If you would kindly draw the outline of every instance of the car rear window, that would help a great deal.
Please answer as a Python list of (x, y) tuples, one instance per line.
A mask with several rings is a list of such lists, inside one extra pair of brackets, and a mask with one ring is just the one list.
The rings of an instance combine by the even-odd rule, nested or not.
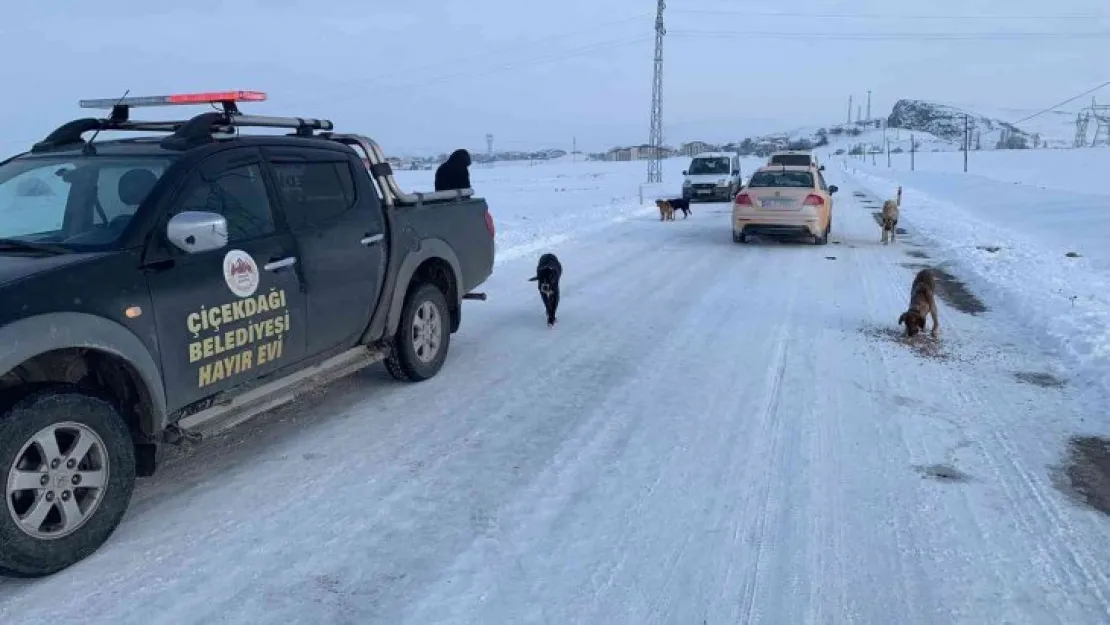
[(813, 176), (810, 172), (798, 171), (764, 171), (755, 173), (749, 182), (749, 187), (758, 188), (776, 187), (797, 188), (814, 188), (814, 180)]
[(787, 155), (776, 155), (771, 158), (771, 164), (777, 165), (796, 166), (809, 166), (812, 162), (811, 156), (807, 155), (797, 155), (789, 154)]

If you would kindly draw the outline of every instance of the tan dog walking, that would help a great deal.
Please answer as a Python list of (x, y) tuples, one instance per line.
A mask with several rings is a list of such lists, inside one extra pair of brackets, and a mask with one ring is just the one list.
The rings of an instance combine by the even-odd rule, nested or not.
[(655, 200), (660, 213), (660, 221), (670, 220), (673, 221), (675, 218), (675, 210), (668, 200)]
[(898, 323), (905, 325), (906, 335), (911, 337), (924, 330), (926, 326), (926, 316), (931, 317), (932, 321), (931, 337), (937, 338), (939, 330), (938, 312), (935, 297), (936, 283), (932, 272), (928, 269), (922, 269), (916, 275), (912, 283), (910, 301), (908, 310), (899, 316)]

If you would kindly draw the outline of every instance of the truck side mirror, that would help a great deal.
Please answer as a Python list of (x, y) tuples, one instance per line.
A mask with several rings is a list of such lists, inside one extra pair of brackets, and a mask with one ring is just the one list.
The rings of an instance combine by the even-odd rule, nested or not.
[(225, 217), (216, 213), (196, 211), (185, 211), (173, 216), (167, 225), (167, 238), (171, 244), (189, 254), (195, 254), (220, 249), (226, 246), (228, 242), (228, 232), (227, 221)]
[(819, 166), (819, 171), (823, 171), (825, 170), (825, 166), (824, 165), (820, 165), (822, 166)]
[(688, 175), (688, 171), (683, 169), (682, 174), (684, 176)]
[(830, 194), (834, 194), (838, 191), (838, 187), (835, 185), (831, 185), (827, 188)]

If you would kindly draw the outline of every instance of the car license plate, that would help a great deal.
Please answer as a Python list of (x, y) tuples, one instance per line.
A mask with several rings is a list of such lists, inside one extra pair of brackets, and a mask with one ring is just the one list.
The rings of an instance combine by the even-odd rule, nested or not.
[(708, 189), (697, 189), (696, 192), (700, 195), (708, 195), (712, 191)]
[(794, 202), (794, 198), (772, 197), (766, 197), (760, 199), (762, 206), (770, 208), (779, 208), (791, 206)]

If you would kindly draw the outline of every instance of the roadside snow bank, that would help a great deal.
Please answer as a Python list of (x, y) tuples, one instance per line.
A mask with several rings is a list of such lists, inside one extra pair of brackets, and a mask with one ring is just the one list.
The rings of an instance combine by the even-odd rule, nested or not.
[[(923, 188), (910, 186), (872, 172), (849, 168), (848, 173), (882, 197), (892, 197), (900, 183), (903, 187), (902, 220), (915, 232), (930, 240), (940, 253), (973, 275), (962, 276), (982, 294), (996, 314), (1008, 317), (1021, 325), (1044, 333), (1037, 343), (1057, 356), (1070, 370), (1065, 373), (1082, 386), (1083, 382), (1097, 384), (1100, 390), (1110, 390), (1110, 281), (1094, 262), (1084, 257), (1072, 258), (1051, 242), (1050, 231), (1043, 237), (1034, 236), (1032, 227), (1023, 228), (1018, 220), (1013, 228), (1006, 228), (976, 214), (974, 196), (957, 203), (941, 200)], [(1105, 233), (1110, 231), (1110, 216), (1070, 227), (1096, 228)], [(1063, 210), (1059, 205), (1041, 205), (1042, 210)], [(1014, 205), (1014, 215), (1021, 215), (1028, 208)], [(997, 182), (998, 187), (1013, 186)]]

